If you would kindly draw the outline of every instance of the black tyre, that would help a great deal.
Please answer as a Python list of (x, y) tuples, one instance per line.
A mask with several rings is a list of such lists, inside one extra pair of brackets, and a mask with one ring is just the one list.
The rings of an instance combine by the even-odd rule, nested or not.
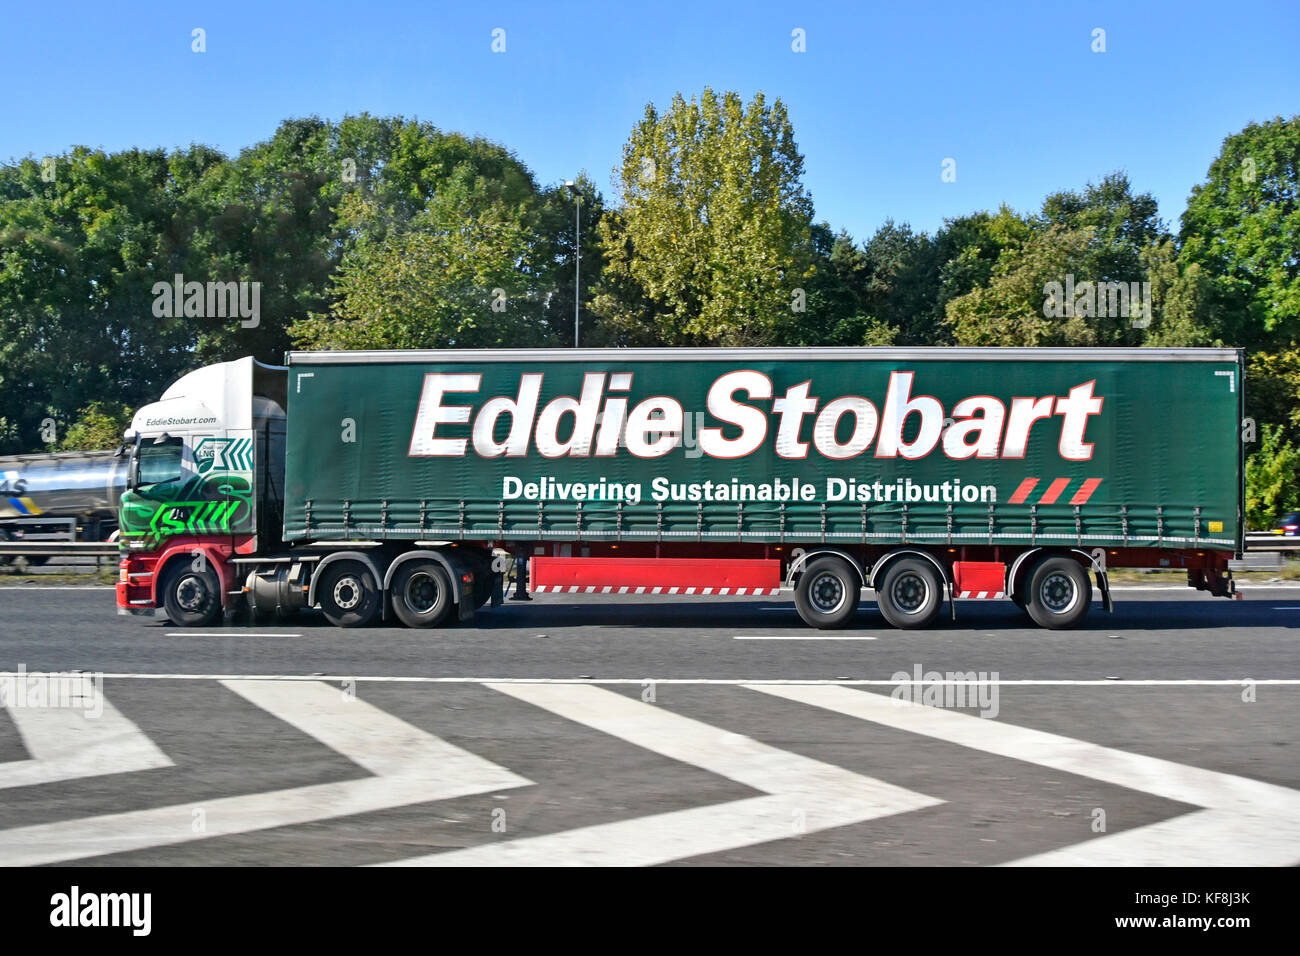
[(441, 626), (449, 617), (454, 606), (451, 577), (442, 565), (434, 561), (411, 560), (399, 567), (391, 582), (390, 591), (395, 614), (406, 626), (416, 628), (428, 628)]
[(927, 627), (940, 612), (943, 604), (943, 581), (937, 569), (926, 560), (905, 558), (890, 564), (878, 584), (874, 584), (878, 605), (882, 615), (891, 626), (908, 629)]
[(365, 627), (373, 623), (381, 610), (381, 594), (379, 584), (370, 568), (361, 562), (345, 560), (331, 564), (322, 571), (316, 590), (316, 595), (324, 615), (331, 624), (341, 627)]
[(845, 560), (833, 557), (821, 557), (811, 562), (802, 572), (795, 590), (795, 603), (801, 617), (808, 625), (821, 629), (842, 628), (852, 619), (859, 605), (860, 593), (860, 581), (857, 571)]
[(1059, 556), (1042, 558), (1029, 574), (1029, 587), (1026, 593), (1028, 614), (1038, 625), (1051, 629), (1063, 629), (1077, 626), (1089, 611), (1092, 599), (1092, 586), (1087, 572), (1076, 560)]
[(195, 570), (189, 560), (182, 560), (167, 571), (162, 585), (163, 605), (168, 618), (175, 625), (187, 627), (206, 627), (214, 623), (222, 614), (222, 603), (219, 578), (214, 569), (205, 565), (202, 570)]

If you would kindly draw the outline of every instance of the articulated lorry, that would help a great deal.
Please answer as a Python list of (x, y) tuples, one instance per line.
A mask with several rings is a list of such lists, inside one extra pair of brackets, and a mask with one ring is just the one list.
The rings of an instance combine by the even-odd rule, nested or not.
[(317, 606), (332, 624), (356, 627), (391, 619), (411, 627), (437, 627), (502, 603), (504, 576), (514, 570), (516, 592), (619, 595), (768, 596), (791, 593), (803, 621), (822, 629), (847, 625), (868, 591), (887, 623), (922, 628), (962, 600), (1009, 599), (1045, 628), (1078, 626), (1098, 596), (1110, 611), (1109, 568), (1182, 568), (1191, 587), (1235, 597), (1228, 561), (1243, 551), (1243, 356), (1227, 349), (859, 349), (290, 352), (283, 368), (244, 359), (192, 371), (133, 417), (127, 489), (121, 499), (120, 611), (152, 613), (161, 606), (176, 625), (207, 626), (229, 611), (278, 616)]

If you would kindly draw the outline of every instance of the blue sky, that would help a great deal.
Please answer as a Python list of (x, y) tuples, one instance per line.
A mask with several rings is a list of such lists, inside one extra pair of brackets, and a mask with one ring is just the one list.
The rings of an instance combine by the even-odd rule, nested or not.
[[(1117, 168), (1159, 199), (1162, 218), (1174, 224), (1225, 137), (1250, 122), (1300, 112), (1300, 19), (1294, 2), (1029, 3), (785, 3), (624, 2), (620, 3), (394, 3), (323, 0), (312, 4), (184, 3), (9, 5), (0, 21), (0, 159), (60, 152), (77, 143), (113, 149), (206, 143), (231, 153), (268, 137), (282, 118), (315, 114), (334, 119), (355, 112), (417, 116), (442, 128), (487, 136), (510, 147), (544, 184), (585, 171), (608, 193), (622, 145), (648, 101), (664, 106), (677, 90), (689, 97), (706, 87), (781, 98), (789, 109), (818, 217), (863, 239), (889, 217), (932, 232), (947, 217), (1008, 203), (1019, 210), (1035, 210), (1049, 191), (1079, 187)], [(207, 53), (191, 53), (191, 29), (206, 30)], [(506, 53), (492, 53), (492, 29), (506, 30)], [(1093, 29), (1105, 29), (1106, 53), (1092, 53)], [(807, 52), (793, 53), (791, 32), (805, 30)], [(942, 162), (956, 160), (956, 182), (941, 181)]]

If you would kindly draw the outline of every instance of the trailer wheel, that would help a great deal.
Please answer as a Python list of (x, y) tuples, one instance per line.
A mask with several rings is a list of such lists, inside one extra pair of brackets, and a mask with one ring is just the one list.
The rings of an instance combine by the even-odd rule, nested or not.
[(1073, 628), (1083, 620), (1090, 608), (1092, 597), (1091, 583), (1087, 573), (1076, 560), (1060, 556), (1046, 557), (1034, 567), (1029, 576), (1029, 589), (1027, 593), (1027, 610), (1032, 619), (1041, 626), (1052, 629)]
[(795, 603), (801, 617), (808, 625), (821, 629), (842, 628), (854, 615), (858, 607), (860, 596), (860, 583), (856, 570), (843, 560), (833, 557), (822, 557), (810, 563), (800, 576), (795, 592)]
[(329, 565), (321, 573), (321, 578), (316, 587), (316, 592), (324, 615), (333, 625), (341, 627), (364, 627), (370, 625), (381, 611), (381, 596), (378, 583), (369, 567), (358, 561), (343, 560)]
[(432, 561), (410, 561), (399, 567), (393, 579), (390, 590), (395, 614), (406, 626), (414, 628), (428, 628), (440, 626), (447, 620), (453, 607), (452, 584), (451, 578), (440, 564)]
[(933, 565), (921, 559), (903, 559), (889, 566), (879, 585), (875, 587), (879, 609), (888, 623), (899, 628), (911, 629), (927, 627), (941, 611), (943, 596), (943, 581)]
[(219, 578), (213, 568), (205, 566), (202, 571), (196, 571), (187, 561), (180, 561), (167, 573), (162, 588), (164, 609), (170, 621), (177, 626), (192, 627), (205, 627), (214, 623), (221, 614), (222, 606)]

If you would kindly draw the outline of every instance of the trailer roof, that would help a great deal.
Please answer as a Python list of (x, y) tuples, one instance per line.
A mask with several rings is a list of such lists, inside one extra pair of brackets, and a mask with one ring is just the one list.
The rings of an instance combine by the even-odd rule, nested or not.
[(759, 358), (781, 360), (903, 360), (965, 359), (989, 361), (1037, 359), (1083, 361), (1181, 362), (1185, 361), (1238, 362), (1241, 349), (1217, 348), (1030, 348), (861, 347), (857, 348), (653, 348), (613, 349), (489, 349), (316, 351), (293, 351), (286, 353), (286, 365), (431, 363), (436, 362), (565, 362), (587, 360), (620, 361), (656, 360), (721, 361)]

